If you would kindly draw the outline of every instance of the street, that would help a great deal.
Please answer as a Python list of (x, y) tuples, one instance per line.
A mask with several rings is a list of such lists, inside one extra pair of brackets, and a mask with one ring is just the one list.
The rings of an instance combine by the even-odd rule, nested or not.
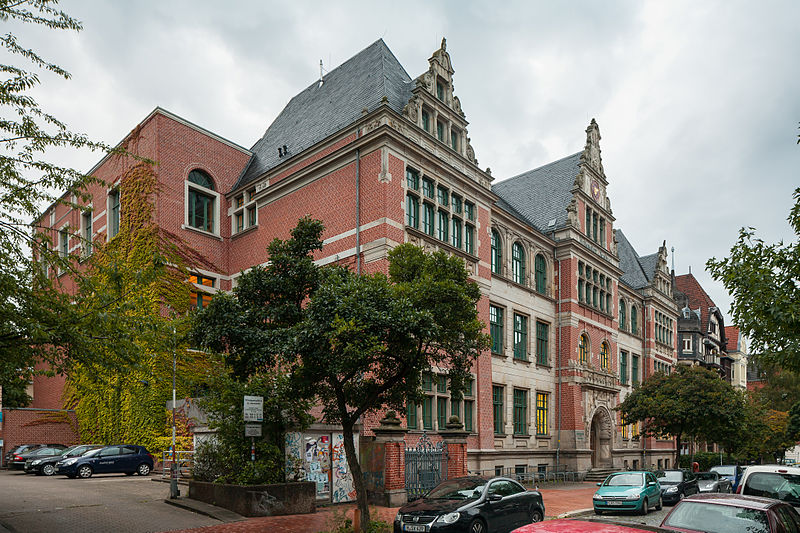
[(151, 532), (190, 528), (219, 524), (217, 520), (169, 505), (163, 501), (169, 494), (169, 484), (153, 482), (154, 477), (146, 477), (118, 475), (100, 475), (84, 480), (56, 476), (50, 477), (27, 475), (19, 471), (2, 470), (0, 477), (0, 532), (9, 531), (22, 533), (85, 532)]
[(618, 513), (610, 514), (606, 513), (600, 516), (595, 515), (593, 512), (583, 515), (581, 517), (597, 519), (605, 521), (622, 522), (630, 524), (643, 524), (653, 526), (658, 526), (666, 515), (670, 512), (672, 506), (664, 506), (661, 511), (652, 510), (645, 516), (627, 513)]

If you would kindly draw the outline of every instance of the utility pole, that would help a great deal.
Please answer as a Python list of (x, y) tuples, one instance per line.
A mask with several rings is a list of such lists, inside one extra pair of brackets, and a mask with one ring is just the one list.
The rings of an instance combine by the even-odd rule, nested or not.
[(178, 498), (179, 494), (177, 479), (178, 469), (177, 470), (176, 451), (176, 372), (177, 350), (177, 339), (175, 327), (173, 323), (173, 362), (172, 385), (172, 457), (171, 468), (170, 491), (170, 499), (174, 499)]

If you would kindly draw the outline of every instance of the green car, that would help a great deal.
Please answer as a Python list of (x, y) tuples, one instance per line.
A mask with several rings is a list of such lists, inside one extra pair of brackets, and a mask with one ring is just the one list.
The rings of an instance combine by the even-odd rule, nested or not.
[(599, 488), (593, 497), (594, 512), (599, 515), (606, 511), (634, 511), (646, 516), (650, 508), (654, 506), (658, 510), (662, 509), (661, 488), (659, 483), (652, 473), (641, 471), (630, 471), (611, 474), (602, 483), (598, 483)]

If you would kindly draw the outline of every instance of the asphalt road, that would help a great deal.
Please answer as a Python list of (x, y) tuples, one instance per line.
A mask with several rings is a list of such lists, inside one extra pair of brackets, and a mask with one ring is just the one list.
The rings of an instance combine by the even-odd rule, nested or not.
[(643, 524), (653, 526), (659, 526), (664, 517), (667, 515), (673, 506), (664, 505), (661, 511), (652, 510), (645, 516), (634, 514), (621, 512), (611, 514), (605, 513), (599, 517), (593, 513), (588, 513), (582, 516), (589, 518), (612, 522), (622, 522), (632, 524)]
[(164, 500), (169, 494), (169, 484), (152, 481), (155, 476), (145, 477), (110, 474), (93, 476), (89, 479), (69, 479), (63, 476), (45, 477), (25, 474), (19, 471), (1, 470), (0, 475), (0, 533), (5, 530), (21, 533), (92, 532), (141, 533), (193, 528), (221, 524), (217, 520), (166, 504)]

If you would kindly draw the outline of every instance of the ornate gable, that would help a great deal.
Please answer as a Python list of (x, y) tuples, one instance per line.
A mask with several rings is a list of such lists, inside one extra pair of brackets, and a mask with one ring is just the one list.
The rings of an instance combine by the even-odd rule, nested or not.
[(579, 172), (576, 178), (574, 187), (581, 190), (599, 206), (611, 214), (611, 203), (606, 191), (607, 181), (603, 167), (599, 142), (601, 138), (599, 127), (595, 119), (592, 119), (586, 130), (586, 143), (580, 157)]

